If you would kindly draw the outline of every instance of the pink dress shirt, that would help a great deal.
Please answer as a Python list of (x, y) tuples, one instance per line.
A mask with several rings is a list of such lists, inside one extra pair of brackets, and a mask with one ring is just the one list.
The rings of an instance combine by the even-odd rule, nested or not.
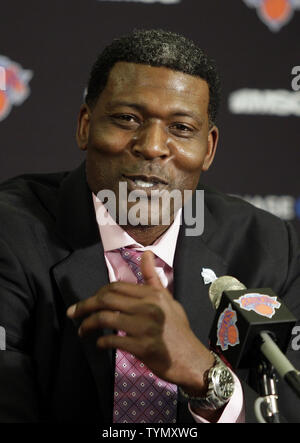
[[(138, 243), (119, 225), (113, 220), (100, 200), (93, 194), (93, 199), (96, 216), (105, 256), (110, 283), (118, 280), (136, 283), (136, 278), (131, 270), (116, 249), (127, 246), (134, 245), (138, 251), (143, 251), (150, 250), (164, 262), (164, 265), (155, 268), (163, 286), (168, 288), (172, 294), (173, 274), (173, 263), (175, 251), (181, 220), (181, 210), (178, 211), (173, 223), (165, 233), (151, 245), (146, 247)], [(239, 379), (233, 373), (235, 380), (235, 390), (232, 397), (226, 406), (218, 422), (219, 423), (227, 423), (244, 422), (243, 394)], [(208, 423), (208, 421), (194, 413), (189, 407), (191, 413), (196, 422), (201, 423)]]

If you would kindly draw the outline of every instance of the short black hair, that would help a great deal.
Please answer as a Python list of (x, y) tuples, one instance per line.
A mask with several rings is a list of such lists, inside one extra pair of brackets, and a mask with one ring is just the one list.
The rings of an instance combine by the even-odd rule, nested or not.
[(88, 105), (93, 107), (98, 99), (107, 82), (110, 71), (115, 64), (121, 61), (148, 65), (156, 67), (165, 67), (173, 70), (182, 72), (193, 76), (197, 76), (206, 81), (209, 87), (209, 103), (208, 112), (210, 124), (215, 123), (220, 100), (220, 79), (214, 61), (199, 47), (191, 40), (183, 36), (173, 32), (157, 29), (146, 30), (140, 29), (115, 39), (103, 51), (98, 57), (92, 68), (88, 84), (85, 100)]

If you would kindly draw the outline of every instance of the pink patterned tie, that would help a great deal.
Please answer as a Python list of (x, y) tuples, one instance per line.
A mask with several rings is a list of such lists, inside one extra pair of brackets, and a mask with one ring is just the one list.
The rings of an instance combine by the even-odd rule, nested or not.
[[(115, 382), (114, 400), (113, 423), (176, 423), (177, 399), (177, 386), (160, 379), (155, 375), (140, 361), (133, 355), (117, 348), (116, 355)], [(142, 274), (140, 270), (140, 262), (142, 253), (129, 248), (120, 248), (120, 253), (135, 275), (139, 284), (144, 282)], [(124, 331), (119, 331), (118, 335), (125, 335)]]

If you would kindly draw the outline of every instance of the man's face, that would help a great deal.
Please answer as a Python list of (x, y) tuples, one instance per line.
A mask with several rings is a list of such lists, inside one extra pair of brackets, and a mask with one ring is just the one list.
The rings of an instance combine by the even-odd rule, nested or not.
[[(183, 190), (195, 190), (201, 173), (208, 169), (213, 160), (218, 138), (218, 132), (216, 127), (209, 128), (208, 106), (209, 100), (209, 91), (207, 83), (202, 79), (162, 67), (152, 67), (145, 65), (123, 62), (117, 62), (110, 72), (107, 83), (95, 106), (91, 110), (84, 104), (80, 113), (77, 134), (78, 144), (82, 150), (87, 150), (86, 168), (89, 187), (96, 195), (101, 190), (108, 189), (114, 191), (118, 204), (119, 194), (119, 182), (126, 182), (128, 191), (144, 191), (148, 196), (153, 190), (164, 191), (178, 190), (183, 194)], [(150, 204), (150, 198), (145, 201), (146, 206)]]

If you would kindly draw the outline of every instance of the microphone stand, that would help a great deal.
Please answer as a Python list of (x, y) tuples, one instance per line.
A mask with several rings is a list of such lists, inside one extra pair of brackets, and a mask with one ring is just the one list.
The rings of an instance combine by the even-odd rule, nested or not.
[[(262, 357), (262, 358), (258, 366), (257, 373), (259, 377), (259, 385), (260, 397), (256, 400), (255, 405), (255, 413), (257, 418), (260, 423), (280, 423), (279, 415), (278, 402), (277, 385), (277, 381), (276, 374), (274, 368), (271, 363), (267, 361)], [(264, 414), (262, 414), (261, 409), (262, 404), (264, 407)]]
[[(261, 343), (260, 344), (260, 349), (262, 356), (257, 372), (260, 377), (260, 391), (261, 397), (258, 398), (255, 403), (255, 410), (256, 416), (259, 422), (276, 423), (280, 423), (279, 419), (277, 387), (277, 382), (275, 370), (279, 375), (292, 389), (300, 398), (300, 374), (280, 350), (267, 331), (262, 331), (260, 334)], [(261, 414), (261, 405), (265, 402), (267, 417), (267, 422)]]
[(274, 367), (277, 371), (280, 377), (286, 382), (300, 399), (300, 373), (291, 363), (282, 352), (276, 344), (272, 339), (270, 335), (267, 331), (261, 331), (260, 335), (262, 342), (260, 349), (263, 354), (267, 359)]

